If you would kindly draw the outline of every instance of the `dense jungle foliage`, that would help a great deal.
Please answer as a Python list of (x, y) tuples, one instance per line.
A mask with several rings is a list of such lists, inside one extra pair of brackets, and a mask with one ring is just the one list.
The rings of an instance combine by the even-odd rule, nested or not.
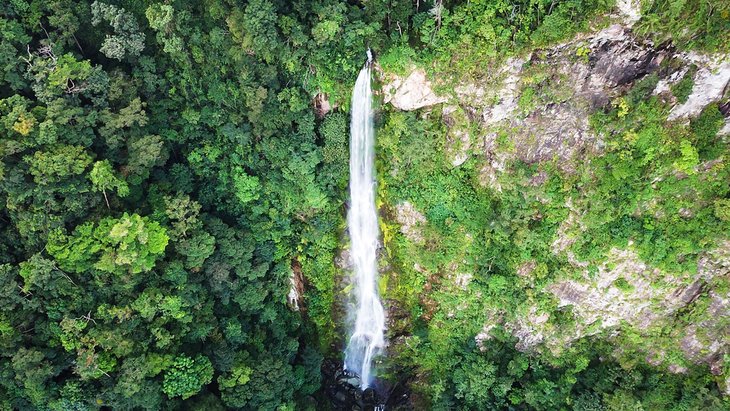
[[(415, 62), (454, 79), (475, 77), (512, 53), (554, 43), (590, 26), (615, 8), (613, 0), (385, 0), (339, 1), (195, 0), (145, 1), (5, 0), (0, 3), (0, 410), (94, 410), (98, 409), (263, 410), (326, 409), (330, 406), (320, 390), (322, 358), (340, 355), (342, 313), (337, 311), (339, 271), (333, 262), (343, 239), (348, 173), (348, 111), (350, 91), (368, 46), (377, 51), (382, 68), (399, 73)], [(597, 339), (582, 340), (560, 355), (539, 356), (516, 351), (514, 338), (499, 329), (484, 351), (475, 346), (474, 337), (482, 327), (484, 308), (474, 304), (484, 299), (516, 314), (529, 295), (513, 281), (515, 265), (529, 257), (539, 259), (547, 282), (565, 264), (546, 250), (566, 209), (544, 210), (517, 180), (537, 170), (515, 163), (514, 186), (498, 195), (474, 184), (475, 162), (451, 170), (441, 155), (443, 126), (437, 119), (383, 109), (379, 119), (378, 164), (385, 169), (397, 164), (403, 172), (379, 176), (382, 208), (402, 198), (417, 198), (432, 225), (428, 244), (410, 245), (385, 219), (383, 233), (391, 270), (383, 282), (384, 295), (405, 307), (410, 349), (391, 353), (380, 371), (383, 377), (411, 382), (416, 407), (440, 409), (712, 410), (729, 408), (710, 373), (698, 366), (679, 376), (634, 360), (611, 360), (612, 343)], [(728, 201), (700, 211), (693, 223), (659, 222), (631, 213), (635, 200), (659, 190), (664, 199), (701, 182), (706, 201), (728, 196), (727, 170), (720, 170), (708, 184), (697, 176), (647, 187), (653, 175), (671, 166), (686, 170), (726, 149), (711, 138), (719, 127), (717, 106), (712, 106), (693, 124), (664, 130), (660, 115), (666, 111), (658, 102), (642, 94), (613, 111), (596, 114), (591, 122), (596, 129), (632, 128), (637, 138), (616, 143), (605, 155), (568, 180), (555, 173), (547, 185), (548, 195), (566, 197), (576, 186), (589, 187), (585, 201), (601, 205), (591, 210), (589, 233), (574, 249), (587, 259), (596, 258), (611, 245), (637, 241), (642, 257), (663, 268), (676, 264), (676, 254), (691, 255), (682, 268), (693, 269), (699, 249), (728, 230)], [(658, 40), (675, 39), (678, 47), (708, 51), (727, 50), (730, 7), (719, 1), (648, 1), (636, 32)], [(439, 310), (424, 317), (429, 308), (419, 294), (430, 279), (411, 268), (415, 261), (434, 271), (467, 254), (478, 278), (459, 302), (444, 297)], [(302, 275), (307, 287), (300, 312), (287, 304), (291, 274)], [(337, 107), (332, 113), (319, 117), (311, 102), (321, 92)], [(647, 153), (649, 146), (671, 140), (666, 151)], [(463, 225), (478, 235), (465, 243)], [(621, 343), (630, 348), (638, 337), (627, 335)], [(551, 218), (535, 222), (535, 212), (550, 214)], [(457, 308), (457, 320), (446, 318), (451, 306)]]

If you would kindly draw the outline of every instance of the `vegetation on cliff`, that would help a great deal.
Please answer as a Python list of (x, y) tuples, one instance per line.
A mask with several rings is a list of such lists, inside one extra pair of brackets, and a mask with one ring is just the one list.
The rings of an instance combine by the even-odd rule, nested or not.
[[(9, 0), (0, 5), (0, 409), (78, 410), (107, 409), (323, 409), (329, 405), (319, 389), (322, 357), (340, 355), (341, 270), (334, 266), (344, 228), (347, 175), (347, 113), (351, 88), (369, 45), (387, 74), (407, 74), (415, 64), (442, 78), (436, 88), (477, 82), (496, 86), (508, 75), (495, 70), (510, 58), (549, 47), (611, 23), (620, 9), (612, 0), (422, 1), (131, 1)], [(390, 307), (391, 347), (379, 375), (410, 382), (418, 409), (727, 409), (720, 391), (728, 368), (708, 370), (716, 362), (690, 357), (673, 343), (688, 326), (727, 331), (727, 315), (712, 315), (717, 298), (728, 298), (727, 264), (705, 278), (691, 302), (672, 312), (673, 322), (655, 321), (647, 327), (586, 324), (586, 312), (565, 305), (546, 287), (614, 270), (607, 258), (614, 249), (631, 249), (650, 270), (687, 275), (677, 283), (690, 283), (707, 253), (722, 249), (730, 220), (725, 141), (717, 137), (727, 96), (687, 122), (665, 122), (674, 101), (652, 96), (651, 75), (642, 72), (606, 104), (590, 109), (590, 132), (602, 136), (603, 151), (587, 153), (568, 173), (559, 158), (531, 163), (507, 153), (519, 151), (511, 127), (494, 125), (496, 150), (508, 159), (499, 173), (486, 173), (476, 142), (458, 167), (447, 156), (455, 141), (487, 134), (466, 104), (446, 113), (440, 107), (405, 113), (386, 105), (378, 112), (378, 159), (385, 273), (382, 289)], [(730, 5), (722, 1), (643, 1), (634, 31), (641, 39), (702, 53), (727, 52)], [(523, 117), (548, 104), (567, 101), (561, 77), (535, 66), (531, 80), (513, 83)], [(669, 90), (680, 102), (692, 101), (691, 73)], [(286, 303), (293, 282), (304, 285), (298, 312)], [(614, 286), (629, 295), (642, 284), (622, 276)], [(591, 47), (576, 44), (575, 59), (591, 61)], [(410, 212), (411, 232), (404, 229), (397, 210)], [(559, 254), (553, 251), (555, 239), (574, 238)], [(573, 336), (550, 346), (548, 335)], [(671, 290), (650, 278), (650, 289)]]

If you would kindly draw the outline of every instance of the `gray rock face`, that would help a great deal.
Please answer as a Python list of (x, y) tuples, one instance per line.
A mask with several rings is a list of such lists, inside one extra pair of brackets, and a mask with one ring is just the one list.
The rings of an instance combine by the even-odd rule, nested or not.
[[(646, 329), (660, 316), (669, 314), (678, 307), (672, 295), (676, 288), (679, 280), (654, 268), (647, 267), (632, 250), (612, 250), (606, 263), (599, 267), (595, 279), (591, 281), (562, 281), (548, 287), (549, 291), (555, 295), (559, 302), (559, 306), (571, 306), (574, 314), (581, 319), (580, 324), (587, 326), (600, 321), (600, 328), (610, 328), (625, 322), (639, 328)], [(660, 313), (655, 312), (656, 307), (663, 307), (668, 311)], [(665, 283), (663, 287), (656, 286)]]
[(547, 334), (549, 333), (548, 325), (549, 313), (538, 311), (537, 307), (532, 306), (525, 315), (520, 315), (514, 323), (507, 324), (506, 328), (510, 330), (514, 336), (518, 338), (515, 348), (520, 351), (525, 352), (531, 351), (545, 340)]
[(718, 135), (719, 137), (723, 137), (730, 136), (730, 118), (728, 118), (725, 123), (723, 127), (718, 131)]
[[(576, 339), (603, 331), (627, 325), (642, 333), (661, 327), (671, 331), (686, 359), (697, 364), (707, 364), (715, 375), (722, 374), (725, 358), (730, 352), (730, 342), (727, 337), (730, 333), (730, 292), (707, 288), (711, 279), (730, 275), (730, 242), (726, 242), (700, 259), (698, 273), (691, 277), (684, 274), (670, 274), (651, 267), (642, 262), (632, 250), (612, 250), (606, 263), (599, 267), (597, 274), (592, 278), (586, 273), (584, 281), (559, 281), (546, 288), (555, 296), (562, 307), (570, 307), (577, 320), (575, 328), (568, 331), (562, 330), (547, 335), (543, 330), (541, 337), (545, 345), (551, 349), (558, 344), (565, 345)], [(683, 373), (687, 369), (679, 364), (669, 363), (664, 352), (653, 351), (653, 347), (641, 347), (647, 350), (647, 361), (655, 365), (666, 364), (672, 372)], [(702, 320), (690, 324), (675, 318), (676, 313), (688, 309), (695, 311)], [(693, 304), (704, 295), (706, 302), (697, 306)], [(538, 343), (534, 336), (524, 340)]]
[[(508, 60), (500, 71), (502, 80), (496, 94), (476, 85), (460, 87), (456, 92), (467, 107), (463, 107), (465, 111), (476, 111), (483, 131), (482, 140), (476, 144), (485, 155), (481, 178), (483, 184), (499, 191), (498, 176), (510, 160), (516, 158), (528, 163), (558, 159), (563, 171), (571, 172), (575, 165), (587, 152), (597, 154), (603, 149), (603, 142), (590, 131), (588, 119), (592, 112), (606, 105), (626, 91), (635, 80), (659, 69), (659, 65), (669, 52), (655, 49), (652, 44), (636, 40), (624, 26), (615, 25), (596, 33), (546, 50), (535, 52), (527, 58)], [(540, 73), (559, 92), (548, 101), (539, 100), (534, 102), (522, 95), (526, 88), (541, 87), (532, 83), (535, 72)], [(498, 96), (498, 102), (492, 106), (488, 103), (492, 95)], [(505, 138), (509, 146), (508, 150), (498, 141)], [(580, 50), (588, 57), (579, 58), (576, 53)]]
[(618, 0), (617, 5), (618, 9), (621, 14), (626, 25), (630, 27), (637, 21), (641, 18), (641, 5), (639, 0)]
[[(659, 48), (651, 42), (640, 40), (631, 33), (630, 27), (640, 16), (637, 0), (620, 0), (619, 9), (625, 25), (616, 24), (590, 35), (579, 35), (573, 40), (548, 49), (535, 51), (531, 55), (507, 60), (502, 67), (489, 75), (492, 80), (482, 84), (464, 84), (455, 88), (450, 100), (458, 102), (459, 106), (447, 106), (443, 109), (445, 121), (449, 127), (446, 142), (447, 155), (453, 166), (460, 166), (474, 153), (484, 153), (481, 182), (499, 191), (498, 176), (510, 160), (516, 158), (528, 163), (559, 159), (563, 171), (572, 172), (574, 163), (588, 153), (599, 154), (603, 148), (603, 140), (591, 133), (588, 122), (589, 115), (625, 94), (635, 82), (648, 74), (657, 74), (660, 79), (654, 94), (664, 94), (669, 101), (676, 101), (669, 91), (671, 85), (681, 80), (691, 63), (699, 67), (694, 78), (695, 86), (687, 101), (673, 108), (669, 116), (670, 120), (696, 116), (709, 104), (721, 99), (730, 81), (730, 55), (706, 56), (689, 53), (677, 53), (668, 48)], [(413, 110), (446, 102), (450, 97), (435, 95), (423, 70), (417, 69), (404, 78), (391, 76), (385, 79), (385, 101), (402, 110)], [(526, 88), (538, 86), (529, 82), (536, 69), (543, 72), (545, 77), (562, 91), (548, 101), (538, 101), (531, 104), (523, 94)], [(449, 122), (449, 117), (458, 109), (469, 114), (469, 122), (475, 123), (482, 132), (475, 136), (464, 129), (463, 122)], [(496, 140), (506, 138), (510, 146), (508, 151)], [(720, 134), (730, 134), (730, 121)], [(679, 63), (662, 66), (662, 61), (673, 60)]]
[(592, 57), (590, 59), (591, 68), (589, 74), (589, 79), (598, 81), (584, 83), (584, 91), (594, 93), (601, 90), (596, 89), (594, 85), (601, 85), (604, 91), (608, 88), (613, 88), (625, 85), (630, 83), (646, 74), (657, 71), (660, 61), (668, 55), (667, 51), (654, 49), (652, 44), (638, 41), (626, 30), (622, 26), (614, 25), (598, 33), (596, 37), (590, 40)]
[(446, 153), (453, 167), (457, 167), (463, 164), (469, 158), (472, 147), (471, 135), (469, 130), (459, 126), (462, 122), (458, 121), (454, 118), (461, 114), (459, 106), (445, 105), (442, 110), (442, 119), (449, 127), (446, 139)]
[[(653, 93), (672, 105), (668, 120), (686, 120), (698, 115), (709, 103), (727, 101), (730, 78), (730, 56), (705, 56), (683, 53), (636, 38), (629, 28), (640, 18), (640, 2), (636, 0), (618, 0), (618, 10), (623, 22), (593, 33), (579, 35), (569, 42), (505, 61), (501, 68), (485, 74), (484, 82), (463, 84), (455, 88), (441, 112), (447, 128), (445, 154), (453, 166), (458, 167), (470, 158), (478, 161), (481, 184), (500, 191), (500, 176), (512, 160), (518, 159), (531, 164), (555, 160), (564, 173), (571, 173), (586, 156), (600, 155), (604, 148), (602, 138), (591, 131), (588, 121), (591, 114), (619, 101), (640, 80), (651, 74), (660, 79)], [(581, 211), (568, 200), (566, 207), (570, 212), (557, 231), (551, 251), (566, 258), (576, 273), (576, 278), (559, 280), (539, 290), (554, 296), (562, 310), (570, 311), (576, 320), (570, 329), (558, 328), (547, 313), (528, 300), (513, 320), (503, 320), (500, 313), (492, 313), (474, 340), (480, 349), (489, 342), (491, 330), (500, 323), (518, 339), (517, 349), (524, 351), (547, 349), (555, 353), (581, 338), (600, 333), (610, 339), (629, 329), (641, 335), (648, 335), (660, 328), (669, 331), (677, 346), (673, 347), (694, 363), (706, 364), (719, 376), (730, 353), (730, 292), (712, 288), (712, 279), (730, 277), (730, 241), (701, 258), (697, 274), (664, 272), (643, 262), (630, 244), (626, 249), (613, 249), (595, 273), (589, 273), (588, 264), (570, 253), (570, 245), (585, 231)], [(436, 96), (422, 72), (415, 71), (408, 76), (387, 81), (385, 101), (402, 110), (412, 110), (446, 102), (448, 96)], [(408, 203), (403, 203), (396, 209), (402, 232), (413, 242), (423, 242), (419, 227), (426, 220)], [(668, 368), (673, 372), (684, 372), (686, 364), (675, 364), (668, 353), (657, 347), (645, 347), (647, 362)], [(679, 104), (670, 89), (686, 75), (690, 65), (695, 65), (694, 87), (686, 102)], [(515, 268), (519, 280), (532, 288), (531, 275), (537, 264), (527, 261)], [(676, 318), (685, 310), (696, 310), (701, 321), (687, 325)], [(461, 267), (455, 277), (455, 289), (464, 288), (469, 272)], [(531, 183), (540, 186), (549, 176), (539, 173)], [(683, 208), (679, 217), (691, 218), (696, 209)], [(718, 135), (730, 136), (730, 117)], [(698, 172), (712, 172), (713, 164), (701, 164)], [(723, 388), (730, 396), (730, 380)], [(541, 86), (553, 93), (541, 93)]]
[[(575, 161), (581, 159), (586, 152), (599, 153), (603, 147), (602, 141), (589, 130), (588, 118), (592, 112), (608, 104), (626, 90), (633, 81), (659, 69), (659, 64), (668, 52), (654, 49), (651, 44), (638, 41), (622, 26), (614, 25), (591, 36), (535, 53), (515, 73), (514, 62), (510, 62), (513, 69), (504, 84), (504, 90), (512, 104), (509, 110), (502, 107), (505, 100), (493, 108), (485, 108), (484, 113), (484, 123), (487, 131), (483, 146), (489, 166), (484, 170), (488, 173), (498, 173), (506, 161), (515, 157), (529, 164), (558, 158), (564, 171), (571, 172)], [(518, 110), (518, 99), (514, 96), (518, 87), (526, 87), (530, 80), (529, 76), (537, 69), (562, 92), (550, 101), (539, 101), (526, 112)], [(511, 149), (508, 154), (493, 141), (501, 134), (507, 134)], [(575, 55), (579, 49), (588, 54), (586, 58), (579, 58)], [(485, 176), (484, 181), (496, 181), (496, 176)], [(515, 85), (515, 78), (526, 77), (519, 84)], [(494, 112), (510, 114), (493, 116)]]
[(409, 202), (404, 202), (396, 205), (396, 220), (401, 226), (400, 231), (411, 241), (417, 244), (423, 243), (424, 239), (421, 231), (421, 227), (426, 224), (426, 218)]
[(318, 93), (313, 100), (312, 103), (315, 112), (318, 117), (322, 118), (334, 109), (335, 107), (332, 106), (327, 95), (323, 93)]
[(525, 59), (515, 58), (508, 59), (501, 70), (506, 76), (502, 83), (502, 87), (499, 93), (499, 102), (495, 105), (491, 107), (487, 107), (482, 114), (482, 120), (484, 124), (495, 124), (507, 119), (511, 118), (517, 107), (517, 102), (519, 82), (519, 75), (525, 62)]
[(668, 119), (673, 120), (697, 116), (708, 105), (721, 99), (730, 81), (730, 56), (726, 55), (710, 57), (693, 54), (689, 54), (685, 56), (685, 60), (696, 62), (700, 67), (694, 77), (694, 86), (692, 92), (686, 102), (673, 108), (669, 115)]
[(405, 78), (394, 76), (383, 86), (384, 96), (384, 102), (389, 103), (400, 110), (409, 111), (446, 102), (447, 98), (435, 94), (431, 87), (431, 82), (427, 80), (425, 71), (421, 69), (416, 69)]

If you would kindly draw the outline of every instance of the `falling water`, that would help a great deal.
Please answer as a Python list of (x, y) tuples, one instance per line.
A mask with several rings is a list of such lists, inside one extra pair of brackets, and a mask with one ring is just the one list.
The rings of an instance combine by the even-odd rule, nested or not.
[(368, 388), (372, 378), (371, 368), (373, 357), (378, 354), (384, 345), (384, 332), (385, 326), (384, 311), (377, 292), (377, 263), (376, 256), (379, 232), (375, 200), (374, 157), (374, 135), (371, 82), (371, 71), (372, 55), (368, 49), (368, 60), (365, 66), (360, 72), (355, 85), (352, 98), (350, 153), (350, 207), (348, 215), (348, 226), (351, 243), (351, 256), (354, 266), (354, 273), (356, 301), (352, 332), (345, 353), (345, 368), (360, 375), (362, 389)]

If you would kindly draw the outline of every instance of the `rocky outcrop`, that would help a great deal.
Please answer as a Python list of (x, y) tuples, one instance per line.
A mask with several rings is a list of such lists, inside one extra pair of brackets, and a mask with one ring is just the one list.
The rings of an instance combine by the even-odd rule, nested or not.
[(499, 93), (500, 100), (496, 105), (486, 107), (482, 114), (482, 122), (487, 125), (495, 124), (507, 119), (511, 118), (517, 107), (517, 102), (519, 82), (519, 76), (526, 59), (516, 58), (508, 59), (501, 70), (506, 76), (502, 83), (502, 86)]
[[(632, 249), (612, 249), (606, 262), (599, 267), (597, 273), (592, 275), (585, 271), (583, 280), (562, 280), (547, 286), (544, 290), (553, 294), (558, 302), (558, 310), (571, 312), (575, 320), (570, 326), (561, 326), (555, 323), (551, 313), (541, 310), (534, 302), (526, 301), (513, 320), (503, 322), (501, 313), (491, 312), (481, 332), (475, 336), (475, 342), (480, 349), (492, 338), (491, 331), (501, 324), (517, 339), (516, 349), (525, 352), (548, 350), (557, 356), (578, 339), (604, 332), (607, 338), (617, 338), (627, 326), (638, 333), (650, 335), (660, 329), (670, 332), (665, 346), (638, 346), (631, 349), (646, 352), (647, 362), (655, 366), (662, 366), (674, 373), (683, 373), (688, 369), (667, 353), (669, 349), (680, 349), (686, 359), (697, 364), (707, 364), (714, 375), (722, 375), (726, 356), (730, 353), (730, 292), (711, 288), (707, 285), (714, 279), (730, 276), (730, 241), (701, 258), (699, 272), (693, 276), (682, 274), (672, 275), (645, 264)], [(518, 274), (521, 278), (528, 277), (535, 266), (531, 261), (520, 266)], [(682, 321), (679, 312), (693, 311), (700, 320), (687, 323)], [(614, 354), (620, 357), (621, 348)]]
[[(730, 291), (721, 288), (715, 289), (710, 288), (705, 299), (704, 310), (699, 321), (691, 323), (674, 331), (676, 338), (680, 340), (680, 346), (686, 357), (691, 361), (695, 363), (707, 364), (714, 375), (722, 375), (725, 359), (730, 353), (730, 342), (728, 338), (730, 334)], [(730, 241), (726, 241), (717, 248), (699, 260), (699, 280), (682, 290), (679, 296), (683, 304), (687, 306), (695, 301), (707, 289), (706, 285), (715, 279), (724, 278), (730, 278)], [(726, 385), (730, 380), (727, 375)], [(730, 395), (730, 391), (726, 391), (726, 395)]]
[(725, 124), (721, 130), (719, 130), (718, 135), (719, 137), (723, 137), (730, 136), (730, 118), (726, 120)]
[[(592, 112), (607, 105), (627, 90), (633, 81), (659, 69), (660, 62), (668, 57), (669, 51), (655, 49), (652, 44), (636, 40), (624, 26), (614, 25), (595, 34), (540, 52), (535, 52), (520, 65), (521, 60), (508, 60), (505, 70), (509, 73), (501, 86), (505, 97), (496, 106), (483, 108), (482, 123), (485, 133), (481, 146), (485, 157), (481, 180), (486, 185), (499, 190), (498, 175), (510, 160), (516, 158), (529, 164), (557, 159), (564, 172), (573, 172), (575, 163), (588, 153), (601, 153), (603, 141), (591, 132), (588, 119)], [(506, 138), (508, 145), (500, 144), (498, 140)]]
[(718, 56), (711, 58), (694, 54), (688, 54), (683, 58), (696, 64), (700, 67), (693, 78), (694, 84), (692, 92), (685, 103), (675, 106), (670, 113), (668, 119), (672, 120), (693, 117), (697, 116), (709, 104), (719, 100), (723, 97), (730, 81), (730, 56), (726, 55)]
[(508, 323), (506, 326), (518, 340), (515, 346), (518, 351), (528, 352), (544, 341), (548, 332), (547, 328), (551, 325), (547, 322), (550, 317), (549, 313), (539, 311), (536, 306), (530, 306), (528, 311), (522, 315), (519, 315), (514, 323)]
[(469, 130), (465, 125), (469, 125), (460, 107), (453, 105), (445, 105), (442, 110), (442, 120), (449, 126), (446, 138), (446, 146), (447, 156), (453, 167), (457, 167), (464, 163), (470, 156), (472, 147), (471, 134)]
[(396, 205), (396, 220), (401, 226), (400, 231), (411, 241), (417, 244), (423, 243), (424, 239), (422, 233), (421, 228), (426, 222), (426, 218), (409, 202), (404, 202)]
[(616, 5), (621, 15), (626, 26), (630, 27), (641, 18), (641, 7), (640, 0), (618, 0)]
[(398, 109), (408, 111), (446, 102), (447, 98), (435, 94), (431, 86), (431, 82), (427, 80), (425, 71), (421, 69), (415, 69), (405, 78), (397, 76), (392, 76), (383, 87), (384, 97), (384, 102), (389, 103)]
[[(639, 0), (617, 0), (620, 23), (596, 32), (578, 35), (569, 42), (504, 61), (481, 81), (457, 86), (449, 96), (436, 96), (422, 71), (385, 83), (390, 95), (385, 101), (404, 111), (445, 103), (439, 113), (448, 130), (444, 137), (446, 158), (455, 168), (472, 159), (480, 171), (480, 184), (501, 191), (500, 177), (515, 159), (530, 164), (552, 161), (566, 174), (574, 172), (577, 163), (604, 152), (602, 136), (594, 134), (587, 120), (595, 112), (619, 104), (637, 84), (648, 85), (643, 95), (653, 94), (670, 106), (668, 121), (686, 121), (699, 115), (706, 106), (718, 101), (727, 121), (718, 136), (730, 136), (730, 55), (707, 56), (679, 52), (668, 44), (655, 44), (634, 35), (630, 28), (641, 17)], [(629, 344), (627, 334), (665, 343), (664, 347), (631, 347), (646, 356), (647, 362), (674, 372), (685, 372), (691, 363), (708, 365), (715, 375), (723, 375), (724, 360), (730, 353), (730, 294), (722, 284), (730, 275), (730, 242), (701, 257), (697, 273), (667, 272), (642, 261), (631, 243), (624, 249), (611, 249), (604, 262), (591, 270), (588, 263), (571, 254), (571, 246), (586, 230), (583, 219), (579, 193), (564, 205), (569, 214), (557, 230), (551, 249), (560, 258), (566, 259), (573, 276), (565, 276), (548, 284), (536, 280), (538, 269), (536, 261), (521, 261), (514, 267), (517, 280), (532, 292), (551, 296), (558, 308), (552, 310), (527, 299), (518, 313), (490, 312), (482, 330), (474, 337), (478, 348), (485, 347), (494, 328), (502, 326), (518, 339), (516, 348), (523, 351), (545, 350), (557, 354), (578, 339), (599, 334), (604, 338)], [(414, 230), (427, 222), (413, 217), (410, 203), (402, 203), (397, 211), (402, 233), (411, 241), (423, 243), (422, 233)], [(465, 292), (473, 280), (468, 267), (449, 268), (448, 263), (444, 270), (451, 285), (448, 292)], [(691, 77), (694, 85), (686, 100), (673, 94), (674, 85)], [(692, 218), (705, 203), (680, 208), (678, 219)], [(700, 163), (696, 170), (702, 174), (722, 165), (722, 159)], [(539, 187), (549, 176), (540, 170), (526, 184)], [(552, 316), (559, 311), (575, 320), (566, 325)], [(439, 115), (437, 110), (424, 110), (423, 115)], [(653, 205), (640, 204), (644, 211)]]
[[(499, 191), (498, 177), (510, 160), (515, 158), (530, 163), (557, 159), (563, 171), (572, 172), (575, 162), (590, 153), (599, 154), (603, 148), (602, 138), (591, 133), (587, 118), (596, 110), (606, 106), (627, 93), (634, 83), (649, 74), (657, 75), (659, 82), (654, 92), (675, 105), (669, 115), (669, 120), (688, 118), (698, 115), (707, 105), (722, 98), (730, 81), (730, 56), (704, 56), (692, 53), (678, 53), (670, 47), (657, 45), (634, 36), (629, 27), (640, 17), (637, 0), (621, 0), (618, 5), (624, 24), (615, 24), (593, 34), (579, 35), (573, 40), (548, 49), (535, 51), (527, 56), (509, 59), (483, 83), (463, 84), (455, 88), (450, 100), (459, 104), (443, 108), (444, 122), (450, 127), (446, 139), (446, 152), (453, 166), (461, 166), (471, 155), (483, 153), (481, 182)], [(402, 110), (414, 110), (445, 102), (449, 98), (434, 93), (424, 71), (419, 68), (406, 77), (392, 77), (384, 79), (385, 101)], [(694, 89), (685, 103), (678, 103), (669, 89), (684, 77), (691, 65), (698, 67), (694, 76)], [(467, 121), (449, 121), (457, 109), (467, 114)], [(463, 124), (471, 124), (480, 132), (473, 136)], [(730, 121), (720, 134), (730, 134)], [(543, 89), (550, 90), (549, 96), (541, 95)]]
[(322, 118), (334, 109), (335, 107), (332, 106), (327, 95), (323, 93), (318, 93), (314, 98), (312, 102), (314, 109), (315, 114), (320, 118)]
[[(607, 261), (599, 267), (596, 276), (589, 281), (561, 281), (546, 288), (559, 300), (559, 307), (570, 306), (574, 314), (581, 320), (577, 322), (580, 326), (588, 327), (600, 321), (599, 329), (614, 327), (624, 322), (641, 329), (646, 329), (659, 318), (668, 316), (683, 304), (679, 287), (683, 280), (646, 265), (633, 250), (613, 250), (609, 254)], [(680, 295), (679, 299), (675, 298), (675, 293)], [(661, 307), (661, 312), (657, 312), (657, 307)]]
[[(641, 334), (658, 329), (671, 330), (667, 341), (676, 341), (685, 358), (695, 364), (707, 364), (715, 375), (722, 374), (725, 356), (730, 353), (730, 342), (727, 338), (730, 333), (730, 292), (711, 288), (710, 283), (730, 276), (730, 242), (726, 242), (700, 259), (698, 272), (694, 276), (667, 273), (647, 265), (631, 249), (611, 251), (606, 262), (598, 268), (598, 272), (592, 276), (585, 272), (583, 281), (565, 280), (550, 285), (545, 288), (557, 298), (559, 307), (568, 307), (577, 320), (570, 329), (551, 329), (547, 321), (532, 321), (529, 316), (512, 326), (513, 334), (521, 340), (517, 348), (523, 350), (532, 350), (542, 343), (552, 351), (560, 350), (575, 340), (607, 330), (619, 330), (627, 326)], [(673, 372), (685, 372), (687, 367), (673, 362), (667, 354), (667, 347), (635, 347), (647, 351), (647, 362), (656, 366), (663, 365)], [(678, 312), (693, 311), (700, 320), (686, 323), (678, 317)]]

